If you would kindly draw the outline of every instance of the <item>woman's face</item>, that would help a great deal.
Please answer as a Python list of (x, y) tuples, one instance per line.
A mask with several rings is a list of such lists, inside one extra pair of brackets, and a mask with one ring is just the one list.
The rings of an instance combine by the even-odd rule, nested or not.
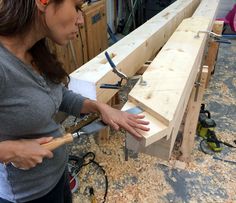
[(79, 25), (82, 25), (84, 22), (83, 16), (81, 10), (80, 12), (80, 8), (82, 4), (82, 0), (65, 0), (60, 4), (55, 4), (54, 2), (50, 3), (50, 0), (49, 0), (49, 4), (47, 6), (45, 10), (44, 16), (46, 25), (46, 31), (49, 38), (58, 44), (63, 45), (67, 44), (69, 41), (75, 38), (77, 34), (79, 29)]

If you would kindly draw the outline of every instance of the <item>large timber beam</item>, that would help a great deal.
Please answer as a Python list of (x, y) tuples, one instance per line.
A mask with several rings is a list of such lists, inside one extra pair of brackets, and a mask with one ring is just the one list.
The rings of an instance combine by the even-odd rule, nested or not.
[[(219, 2), (219, 0), (213, 2), (210, 0), (203, 0), (198, 8), (192, 17), (183, 21), (162, 49), (147, 69), (143, 75), (143, 80), (147, 82), (147, 86), (142, 86), (138, 84), (133, 88), (129, 95), (129, 100), (123, 109), (125, 110), (133, 106), (139, 106), (146, 111), (143, 113), (146, 115), (148, 120), (151, 115), (152, 118), (150, 127), (154, 126), (160, 126), (160, 123), (166, 127), (159, 130), (144, 133), (144, 139), (140, 142), (136, 140), (131, 136), (128, 136), (127, 142), (128, 148), (138, 151), (147, 153), (158, 156), (158, 154), (162, 157), (169, 158), (184, 114), (196, 77), (200, 68), (208, 37), (206, 34), (200, 34), (198, 38), (195, 38), (199, 30), (210, 31), (212, 27)], [(164, 133), (168, 137), (164, 138)]]
[[(201, 0), (178, 0), (138, 28), (118, 42), (106, 50), (112, 55), (114, 63), (117, 65), (118, 69), (130, 76), (134, 75), (144, 63), (157, 53), (166, 42), (183, 19), (191, 16)], [(106, 60), (103, 52), (93, 59), (81, 67), (70, 74), (71, 80), (69, 84), (69, 88), (78, 93), (80, 93), (87, 97), (104, 102), (108, 102), (117, 91), (117, 90), (100, 89), (100, 85), (104, 83), (112, 84), (116, 83), (119, 79), (113, 72)]]

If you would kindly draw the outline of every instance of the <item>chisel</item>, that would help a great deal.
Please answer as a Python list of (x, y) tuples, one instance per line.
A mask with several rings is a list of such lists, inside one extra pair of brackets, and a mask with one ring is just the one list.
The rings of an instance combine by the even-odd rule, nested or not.
[[(51, 151), (52, 151), (61, 146), (65, 144), (67, 144), (73, 142), (74, 138), (77, 138), (81, 136), (82, 135), (89, 135), (98, 132), (102, 129), (108, 126), (103, 122), (100, 120), (96, 120), (98, 121), (93, 121), (93, 122), (83, 127), (77, 132), (73, 134), (69, 133), (66, 134), (61, 137), (55, 138), (49, 142), (44, 144), (42, 144), (42, 146)], [(127, 110), (125, 111), (131, 114), (138, 114), (144, 112), (142, 111), (144, 110), (139, 107), (134, 107)]]
[(77, 132), (73, 134), (69, 133), (66, 134), (60, 137), (56, 138), (55, 138), (49, 142), (44, 144), (42, 144), (42, 146), (51, 151), (52, 151), (61, 146), (65, 144), (67, 144), (73, 142), (74, 139), (79, 137), (82, 135), (89, 135), (97, 132), (106, 127), (108, 126), (101, 121), (95, 121), (81, 128), (80, 131)]

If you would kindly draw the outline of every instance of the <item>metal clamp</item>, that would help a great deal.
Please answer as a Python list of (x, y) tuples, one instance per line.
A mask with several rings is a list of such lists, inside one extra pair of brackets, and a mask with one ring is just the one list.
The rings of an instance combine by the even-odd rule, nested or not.
[(136, 80), (140, 79), (140, 80), (138, 84), (142, 86), (147, 86), (147, 81), (144, 80), (142, 75), (136, 75), (134, 76), (133, 76), (129, 79), (134, 80), (138, 79)]
[(199, 38), (201, 33), (206, 34), (216, 42), (220, 43), (231, 44), (231, 42), (227, 40), (223, 40), (221, 39), (225, 37), (223, 36), (210, 31), (198, 31), (196, 35), (195, 34), (194, 38)]
[(198, 31), (196, 35), (193, 37), (198, 38), (200, 37), (200, 33), (204, 33), (209, 35), (210, 37), (215, 38), (222, 38), (222, 35), (220, 35), (210, 31)]
[(119, 71), (109, 55), (108, 52), (105, 52), (105, 55), (107, 60), (112, 68), (114, 73), (120, 77), (121, 79), (125, 79), (128, 80), (128, 77), (123, 72)]
[(144, 79), (143, 81), (143, 76), (140, 77), (139, 85), (143, 86), (147, 86), (147, 83)]
[(125, 80), (123, 79), (128, 80), (128, 76), (124, 73), (118, 70), (116, 66), (109, 55), (108, 52), (105, 52), (105, 55), (107, 60), (112, 68), (112, 70), (117, 76), (121, 78), (122, 79), (115, 84), (103, 84), (99, 87), (101, 88), (112, 89), (120, 89), (122, 86), (122, 81)]
[(196, 81), (194, 84), (195, 87), (197, 87), (201, 86), (201, 83)]

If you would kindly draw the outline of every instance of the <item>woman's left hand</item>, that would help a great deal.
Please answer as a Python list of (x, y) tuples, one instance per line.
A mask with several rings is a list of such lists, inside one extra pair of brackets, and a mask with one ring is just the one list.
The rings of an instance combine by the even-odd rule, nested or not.
[(116, 130), (118, 130), (121, 128), (122, 128), (128, 131), (129, 133), (138, 138), (140, 138), (143, 136), (140, 134), (140, 130), (145, 131), (149, 131), (149, 128), (146, 126), (150, 123), (149, 122), (142, 119), (146, 116), (142, 115), (140, 115), (130, 114), (126, 112), (121, 111), (113, 108), (106, 104), (100, 103), (98, 108), (103, 122), (109, 125)]

